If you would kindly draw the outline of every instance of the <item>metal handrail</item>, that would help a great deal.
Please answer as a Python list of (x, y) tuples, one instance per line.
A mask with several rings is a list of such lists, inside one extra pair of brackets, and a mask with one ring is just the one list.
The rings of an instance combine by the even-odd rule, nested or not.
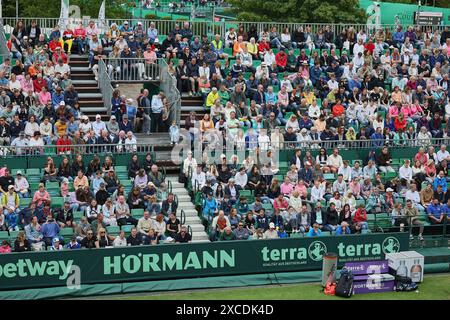
[(180, 215), (180, 221), (181, 225), (184, 225), (186, 221), (186, 215), (184, 210), (182, 209), (181, 208)]
[(111, 84), (111, 79), (109, 75), (108, 68), (104, 61), (99, 59), (98, 64), (99, 68), (98, 69), (98, 79), (99, 87), (103, 97), (103, 100), (104, 106), (107, 110), (107, 113), (110, 117), (111, 113), (111, 103), (113, 95), (114, 90)]

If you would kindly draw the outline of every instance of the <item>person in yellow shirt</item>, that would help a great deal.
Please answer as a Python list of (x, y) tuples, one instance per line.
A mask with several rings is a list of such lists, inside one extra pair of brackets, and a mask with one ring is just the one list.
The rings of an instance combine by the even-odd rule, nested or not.
[(214, 104), (217, 99), (220, 99), (217, 88), (215, 87), (213, 87), (211, 91), (207, 96), (206, 103), (206, 108), (211, 108)]
[(66, 118), (60, 118), (55, 124), (55, 132), (58, 137), (60, 137), (67, 133), (67, 123), (65, 119)]
[(250, 37), (250, 41), (251, 42), (247, 43), (248, 54), (249, 53), (252, 55), (253, 59), (258, 59), (258, 45), (257, 45), (254, 37), (252, 37), (251, 39)]

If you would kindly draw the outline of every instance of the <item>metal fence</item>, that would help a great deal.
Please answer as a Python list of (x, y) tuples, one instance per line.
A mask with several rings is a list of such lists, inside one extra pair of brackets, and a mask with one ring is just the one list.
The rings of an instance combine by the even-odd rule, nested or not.
[(99, 87), (103, 96), (104, 106), (107, 110), (107, 113), (110, 117), (111, 113), (111, 104), (113, 93), (113, 88), (111, 84), (111, 79), (108, 72), (108, 68), (104, 61), (100, 60), (98, 63), (98, 81)]
[(73, 155), (80, 154), (84, 155), (91, 154), (112, 154), (116, 155), (120, 154), (141, 153), (154, 153), (154, 146), (142, 143), (132, 143), (128, 144), (119, 142), (114, 144), (82, 144), (60, 145), (29, 146), (0, 146), (0, 154), (2, 157), (13, 156), (27, 157), (32, 156), (46, 155), (50, 156), (55, 155)]
[[(308, 26), (313, 34), (319, 30), (329, 26), (336, 36), (342, 31), (348, 28), (352, 28), (357, 32), (363, 29), (370, 33), (375, 32), (374, 27), (366, 24), (342, 23), (338, 24), (326, 23), (299, 23), (277, 22), (222, 21), (223, 22), (203, 21), (190, 21), (192, 32), (196, 35), (207, 35), (210, 37), (217, 33), (224, 37), (230, 26), (236, 27), (242, 25), (247, 33), (253, 25), (256, 29), (258, 35), (265, 30), (269, 30), (275, 26), (280, 33), (286, 26), (291, 32), (300, 27), (306, 28)], [(132, 27), (136, 25), (138, 21), (142, 22), (143, 27), (146, 31), (152, 21), (154, 22), (159, 34), (162, 35), (167, 35), (175, 28), (176, 23), (182, 27), (182, 23), (190, 20), (186, 18), (187, 19), (171, 20), (128, 19), (106, 19), (106, 24), (109, 28), (115, 22), (119, 27), (124, 21), (128, 21)], [(30, 25), (34, 19), (40, 27), (43, 33), (49, 35), (54, 27), (59, 24), (59, 18), (50, 18), (28, 17), (24, 18), (4, 17), (3, 22), (6, 33), (11, 33), (18, 20), (22, 20), (26, 26)], [(75, 27), (79, 21), (83, 21), (85, 25), (92, 19), (99, 27), (104, 23), (96, 19), (69, 18), (68, 22), (71, 27)], [(384, 24), (379, 27), (385, 30), (392, 32), (396, 30), (397, 24)], [(444, 30), (444, 25), (436, 25), (432, 26), (420, 26), (423, 31), (429, 28), (433, 30)]]
[(105, 62), (107, 69), (107, 73), (112, 82), (141, 82), (145, 80), (153, 80), (158, 81), (160, 78), (160, 68), (158, 62), (152, 63), (143, 58), (106, 58)]
[[(154, 146), (139, 142), (130, 144), (125, 143), (107, 144), (85, 144), (30, 146), (0, 146), (0, 156), (19, 156), (42, 155), (69, 154), (82, 154), (107, 153), (122, 154), (134, 152), (143, 153), (154, 152)], [(437, 150), (441, 144), (450, 145), (450, 137), (441, 139), (434, 139), (426, 144), (421, 144), (412, 139), (405, 140), (405, 144), (400, 145), (390, 144), (386, 144), (386, 140), (358, 140), (352, 141), (338, 140), (276, 143), (267, 143), (266, 148), (259, 146), (260, 151), (277, 150), (293, 150), (297, 149), (310, 150), (316, 150), (320, 148), (330, 149), (337, 148), (341, 150), (366, 149), (378, 149), (385, 145), (394, 148), (416, 148), (433, 146)], [(252, 152), (256, 150), (257, 146), (248, 146), (241, 150), (234, 141), (222, 147), (219, 147), (215, 150), (220, 152), (219, 155), (223, 150), (236, 151), (248, 151)], [(228, 141), (233, 141), (233, 139), (228, 139)], [(187, 149), (191, 148), (188, 144)], [(215, 149), (209, 149), (210, 152)]]

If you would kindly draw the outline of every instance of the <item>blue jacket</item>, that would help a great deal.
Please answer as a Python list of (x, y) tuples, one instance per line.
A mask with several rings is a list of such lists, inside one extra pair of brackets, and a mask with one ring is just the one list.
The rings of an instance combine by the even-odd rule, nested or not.
[[(336, 235), (342, 235), (343, 233), (343, 228), (340, 226), (339, 225), (335, 232)], [(351, 232), (350, 233), (350, 229), (351, 228), (347, 227), (345, 233), (346, 234), (350, 234)]]
[(59, 103), (62, 101), (64, 101), (64, 94), (62, 91), (60, 95), (59, 95), (55, 92), (54, 94), (53, 92), (52, 99), (52, 103), (53, 107), (57, 108), (58, 106), (59, 108)]
[(441, 204), (436, 205), (432, 204), (427, 207), (427, 213), (428, 215), (432, 215), (437, 218), (440, 218), (441, 214), (445, 213), (444, 212), (443, 207)]
[(402, 42), (403, 44), (404, 40), (404, 32), (398, 32), (398, 31), (393, 34), (393, 41), (396, 42)]
[(207, 215), (215, 212), (217, 208), (217, 203), (214, 197), (210, 199), (206, 198), (203, 203), (203, 215)]
[(438, 175), (434, 180), (433, 185), (433, 190), (434, 188), (435, 192), (440, 184), (444, 193), (447, 191), (447, 184), (446, 177), (440, 178)]
[(314, 230), (314, 228), (310, 228), (310, 229), (307, 234), (306, 236), (320, 236), (321, 234), (321, 230), (319, 229), (317, 230), (317, 234)]
[(44, 223), (41, 228), (41, 230), (43, 237), (46, 237), (53, 238), (59, 235), (60, 228), (58, 224), (59, 223), (54, 222), (52, 223)]
[(17, 225), (18, 215), (14, 212), (12, 213), (5, 214), (5, 220), (9, 228), (15, 228)]

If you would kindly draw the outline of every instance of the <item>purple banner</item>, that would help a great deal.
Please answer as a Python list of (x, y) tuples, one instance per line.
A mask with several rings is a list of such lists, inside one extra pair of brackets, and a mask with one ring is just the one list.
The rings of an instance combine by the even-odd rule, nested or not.
[(378, 274), (387, 273), (389, 272), (388, 261), (386, 260), (381, 260), (379, 261), (375, 261), (355, 262), (351, 262), (345, 263), (344, 267), (351, 271), (352, 271), (353, 275), (357, 275)]

